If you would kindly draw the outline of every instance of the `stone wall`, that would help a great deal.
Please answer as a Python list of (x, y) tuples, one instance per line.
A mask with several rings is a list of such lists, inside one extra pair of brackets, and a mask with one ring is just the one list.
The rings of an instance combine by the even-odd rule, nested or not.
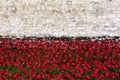
[(101, 36), (105, 35), (110, 36), (120, 36), (120, 0), (0, 0), (0, 35), (5, 36), (9, 35), (10, 36), (15, 36), (19, 37), (28, 36), (39, 36), (37, 37), (46, 36), (58, 36), (56, 37), (65, 36), (74, 36), (72, 37), (81, 36)]

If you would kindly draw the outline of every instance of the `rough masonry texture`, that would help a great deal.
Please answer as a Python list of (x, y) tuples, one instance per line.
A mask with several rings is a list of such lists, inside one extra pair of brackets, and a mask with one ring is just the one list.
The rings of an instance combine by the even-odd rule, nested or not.
[(5, 36), (15, 36), (19, 37), (28, 36), (40, 36), (38, 37), (45, 36), (58, 36), (56, 37), (65, 36), (74, 36), (72, 37), (81, 36), (101, 36), (105, 35), (110, 36), (120, 36), (120, 0), (0, 0), (0, 35)]

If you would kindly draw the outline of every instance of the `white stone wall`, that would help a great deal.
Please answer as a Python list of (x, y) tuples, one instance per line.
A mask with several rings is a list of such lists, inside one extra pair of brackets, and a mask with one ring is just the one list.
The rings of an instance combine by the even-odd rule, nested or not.
[(8, 36), (12, 36), (23, 37), (24, 35), (27, 36), (39, 36), (37, 37), (46, 36), (59, 36), (57, 37), (64, 36), (74, 36), (72, 37), (81, 36), (101, 36), (105, 35), (114, 36), (120, 36), (120, 0), (74, 0), (0, 0), (0, 35), (5, 36), (10, 35)]

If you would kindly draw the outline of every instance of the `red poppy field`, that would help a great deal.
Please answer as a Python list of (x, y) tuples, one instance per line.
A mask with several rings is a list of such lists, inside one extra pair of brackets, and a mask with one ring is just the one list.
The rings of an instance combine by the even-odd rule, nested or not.
[(69, 40), (71, 41), (63, 40), (51, 40), (51, 41), (44, 39), (36, 40), (38, 39), (30, 40), (10, 39), (6, 39), (0, 38), (0, 80), (120, 80), (120, 40), (94, 40), (95, 41), (89, 40)]

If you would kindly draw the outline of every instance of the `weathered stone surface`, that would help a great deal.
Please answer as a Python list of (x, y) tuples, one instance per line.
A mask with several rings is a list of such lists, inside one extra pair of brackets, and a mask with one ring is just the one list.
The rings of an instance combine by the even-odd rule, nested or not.
[(110, 0), (112, 1), (106, 0), (0, 0), (0, 35), (6, 36), (7, 35), (12, 36), (23, 37), (24, 35), (27, 36), (72, 36), (76, 37), (77, 36), (99, 36), (103, 35), (116, 36), (120, 36), (120, 0)]

